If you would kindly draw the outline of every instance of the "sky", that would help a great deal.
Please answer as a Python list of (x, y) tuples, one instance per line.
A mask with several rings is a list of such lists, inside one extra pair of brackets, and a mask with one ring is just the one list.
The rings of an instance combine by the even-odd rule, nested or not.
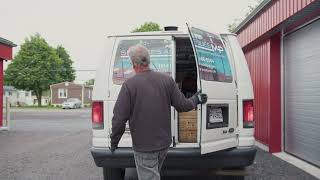
[[(158, 23), (162, 27), (172, 25), (185, 29), (185, 23), (212, 32), (227, 32), (227, 25), (237, 18), (243, 17), (247, 11), (249, 5), (254, 5), (257, 0), (156, 0), (61, 0), (0, 0), (1, 8), (0, 23), (0, 36), (14, 42), (19, 46), (14, 49), (14, 55), (18, 52), (20, 43), (23, 43), (25, 38), (38, 33), (47, 40), (50, 45), (54, 47), (61, 45), (66, 48), (74, 62), (74, 67), (77, 71), (77, 75), (76, 82), (82, 83), (89, 79), (94, 78), (96, 69), (99, 61), (103, 58), (105, 40), (108, 35), (121, 34), (127, 33), (144, 23), (150, 21)], [(4, 68), (9, 64), (5, 63)]]

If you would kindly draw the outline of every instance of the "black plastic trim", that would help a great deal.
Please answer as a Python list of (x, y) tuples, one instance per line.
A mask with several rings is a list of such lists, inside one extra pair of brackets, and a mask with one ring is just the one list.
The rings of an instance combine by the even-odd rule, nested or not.
[[(202, 155), (199, 148), (170, 148), (166, 159), (164, 163), (164, 168), (174, 168), (187, 169), (191, 168), (202, 169), (227, 168), (231, 168), (242, 167), (250, 166), (253, 162), (257, 151), (255, 147), (246, 147), (242, 148), (233, 148), (225, 150)], [(113, 153), (107, 148), (91, 148), (91, 152), (95, 162), (98, 167), (119, 168), (135, 167), (133, 152), (133, 148), (119, 148)]]

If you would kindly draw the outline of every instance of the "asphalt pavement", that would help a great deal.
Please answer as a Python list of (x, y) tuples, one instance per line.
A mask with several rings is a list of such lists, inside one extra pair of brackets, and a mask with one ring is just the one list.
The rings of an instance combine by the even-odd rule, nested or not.
[[(90, 109), (71, 110), (49, 109), (51, 110), (39, 109), (13, 109), (11, 115), (11, 130), (8, 132), (4, 131), (0, 132), (0, 180), (102, 180), (102, 169), (96, 167), (90, 153), (91, 141), (92, 131), (91, 133)], [(249, 180), (316, 180), (316, 178), (310, 175), (290, 164), (270, 154), (259, 149), (254, 164), (246, 169), (247, 174), (244, 179)], [(164, 180), (201, 180), (228, 179), (228, 176), (218, 176), (210, 172), (174, 170), (170, 170), (165, 172)], [(135, 169), (127, 169), (126, 174), (126, 180), (137, 180)]]

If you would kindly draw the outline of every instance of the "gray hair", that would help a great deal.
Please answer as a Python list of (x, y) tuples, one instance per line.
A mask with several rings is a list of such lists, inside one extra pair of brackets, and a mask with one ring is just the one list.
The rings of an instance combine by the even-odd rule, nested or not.
[(150, 57), (148, 49), (142, 45), (138, 44), (133, 46), (128, 49), (128, 54), (132, 62), (133, 63), (139, 65), (146, 66), (150, 64)]

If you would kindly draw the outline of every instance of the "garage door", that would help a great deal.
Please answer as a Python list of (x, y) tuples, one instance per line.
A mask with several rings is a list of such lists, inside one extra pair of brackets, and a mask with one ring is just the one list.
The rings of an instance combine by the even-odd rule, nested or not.
[(320, 166), (320, 20), (318, 20), (304, 27), (303, 28), (284, 37), (284, 77), (285, 121), (284, 125), (285, 131), (285, 151), (317, 166)]

